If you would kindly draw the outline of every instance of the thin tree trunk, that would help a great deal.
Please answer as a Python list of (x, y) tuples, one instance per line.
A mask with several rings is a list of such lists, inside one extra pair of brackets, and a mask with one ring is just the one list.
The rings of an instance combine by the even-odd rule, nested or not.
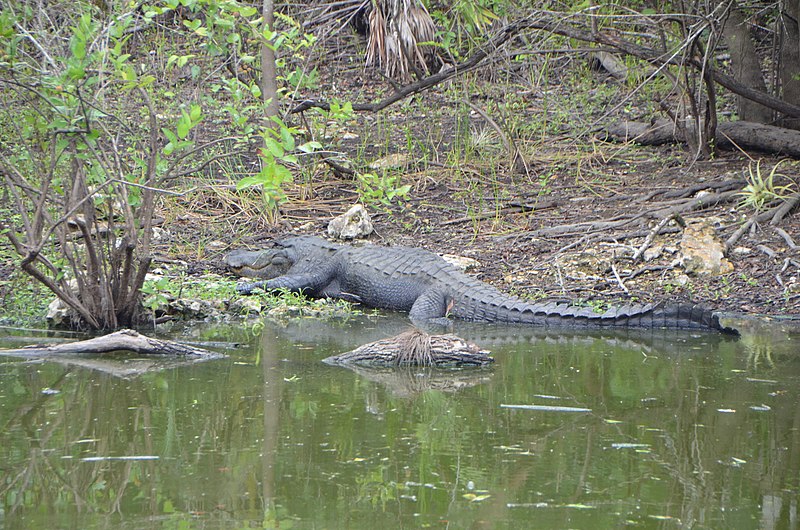
[[(779, 75), (782, 88), (782, 98), (785, 102), (795, 105), (800, 105), (800, 31), (798, 27), (798, 20), (800, 16), (800, 0), (784, 0), (780, 18), (781, 40), (781, 61)], [(800, 118), (787, 118), (782, 119), (781, 125), (788, 128), (800, 129)]]
[[(722, 29), (723, 36), (728, 45), (730, 51), (733, 77), (739, 82), (750, 88), (766, 93), (767, 91), (760, 63), (750, 33), (749, 26), (737, 4), (733, 2), (727, 20)], [(773, 112), (768, 108), (737, 94), (737, 102), (738, 116), (740, 120), (761, 123), (770, 123), (773, 119)]]
[[(279, 108), (277, 93), (277, 80), (275, 58), (275, 53), (273, 49), (262, 43), (261, 50), (262, 74), (262, 94), (266, 107), (266, 118), (278, 116)], [(274, 26), (274, 0), (263, 0), (262, 14), (264, 21), (264, 28), (272, 31)]]

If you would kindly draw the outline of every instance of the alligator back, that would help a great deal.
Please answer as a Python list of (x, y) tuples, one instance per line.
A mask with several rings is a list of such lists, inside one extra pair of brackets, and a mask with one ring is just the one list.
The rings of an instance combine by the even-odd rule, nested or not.
[(629, 304), (600, 313), (587, 306), (579, 306), (566, 302), (548, 302), (532, 303), (505, 293), (473, 277), (467, 275), (437, 255), (419, 248), (367, 246), (363, 247), (343, 247), (338, 251), (344, 254), (342, 263), (347, 272), (341, 288), (356, 291), (366, 305), (408, 311), (417, 299), (428, 291), (440, 292), (449, 302), (448, 311), (431, 317), (448, 316), (466, 321), (515, 323), (539, 326), (565, 327), (576, 326), (601, 327), (605, 326), (626, 327), (702, 329), (729, 331), (720, 324), (718, 316), (710, 310), (699, 305), (687, 304)]

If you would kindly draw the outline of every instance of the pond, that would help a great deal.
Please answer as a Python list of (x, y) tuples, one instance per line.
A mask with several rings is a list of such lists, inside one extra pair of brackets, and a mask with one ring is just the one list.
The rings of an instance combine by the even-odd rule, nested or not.
[[(329, 322), (313, 319), (228, 325), (205, 325), (171, 330), (171, 338), (209, 345), (228, 358), (179, 366), (152, 366), (137, 376), (85, 365), (0, 358), (0, 528), (622, 528), (797, 528), (800, 469), (800, 334), (790, 331), (747, 333), (737, 340), (715, 334), (662, 331), (575, 333), (518, 328), (462, 325), (455, 332), (492, 351), (497, 361), (491, 369), (434, 370), (355, 370), (323, 364), (320, 359), (404, 330), (408, 323), (403, 315), (382, 315)], [(17, 347), (33, 333), (0, 330), (0, 347)], [(135, 359), (116, 359), (117, 367), (135, 363)]]

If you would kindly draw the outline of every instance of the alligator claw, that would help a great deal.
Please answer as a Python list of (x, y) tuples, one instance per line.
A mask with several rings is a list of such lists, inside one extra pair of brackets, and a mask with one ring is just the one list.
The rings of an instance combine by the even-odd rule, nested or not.
[(261, 287), (261, 282), (250, 282), (246, 283), (241, 283), (236, 286), (236, 290), (238, 294), (243, 295), (250, 295), (256, 289)]

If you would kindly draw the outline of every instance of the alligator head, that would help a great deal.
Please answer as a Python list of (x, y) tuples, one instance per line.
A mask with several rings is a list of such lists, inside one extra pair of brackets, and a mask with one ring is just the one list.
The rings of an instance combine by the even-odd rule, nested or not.
[(293, 261), (289, 256), (287, 250), (283, 248), (276, 248), (258, 251), (236, 250), (228, 254), (225, 258), (226, 265), (236, 274), (240, 276), (267, 279), (275, 278), (286, 273), (292, 265)]

